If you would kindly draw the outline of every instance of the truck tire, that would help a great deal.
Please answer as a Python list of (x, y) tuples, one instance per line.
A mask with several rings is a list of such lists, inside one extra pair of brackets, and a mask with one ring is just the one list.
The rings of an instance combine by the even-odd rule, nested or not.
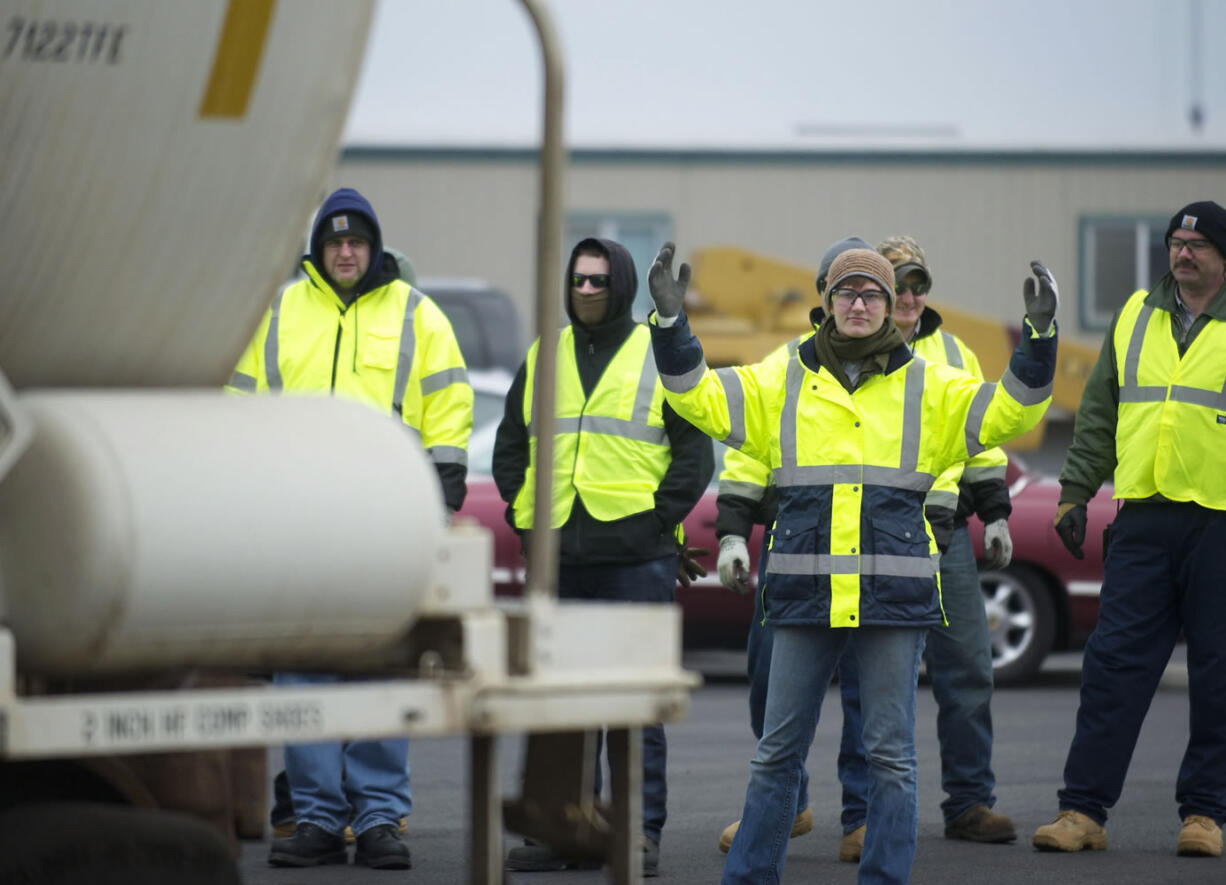
[(1001, 570), (985, 570), (980, 572), (980, 581), (984, 599), (992, 648), (994, 683), (998, 686), (1022, 684), (1034, 678), (1052, 647), (1057, 625), (1055, 608), (1046, 583), (1038, 573), (1024, 565), (1016, 564)]
[(240, 885), (239, 873), (225, 838), (213, 828), (189, 816), (174, 812), (138, 809), (98, 803), (48, 802), (10, 808), (0, 815), (0, 881), (8, 885), (230, 885)]

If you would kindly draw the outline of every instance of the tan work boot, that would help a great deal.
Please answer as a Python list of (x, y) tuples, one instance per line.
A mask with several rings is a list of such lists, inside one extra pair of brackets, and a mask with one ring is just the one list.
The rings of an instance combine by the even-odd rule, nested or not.
[(856, 829), (844, 835), (841, 841), (839, 853), (839, 861), (857, 863), (861, 860), (866, 829), (866, 825), (862, 825)]
[(962, 813), (945, 827), (945, 838), (958, 839), (982, 843), (1000, 843), (1014, 841), (1017, 835), (1012, 820), (1008, 817), (994, 812), (985, 805), (976, 805)]
[[(790, 835), (790, 839), (809, 833), (813, 828), (813, 821), (812, 812), (808, 807), (796, 815)], [(731, 845), (741, 822), (737, 820), (724, 829), (719, 838), (719, 848), (721, 852), (726, 853), (730, 850)]]
[(1054, 851), (1105, 850), (1107, 846), (1107, 836), (1104, 828), (1087, 816), (1077, 811), (1067, 809), (1061, 811), (1052, 823), (1039, 827), (1034, 834), (1033, 845), (1040, 850)]
[(1177, 844), (1177, 856), (1198, 856), (1217, 857), (1222, 854), (1222, 837), (1221, 828), (1209, 817), (1194, 814), (1186, 817), (1183, 821)]

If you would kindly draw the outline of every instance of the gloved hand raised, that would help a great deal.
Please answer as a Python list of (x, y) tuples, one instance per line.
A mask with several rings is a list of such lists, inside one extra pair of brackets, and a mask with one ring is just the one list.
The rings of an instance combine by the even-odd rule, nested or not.
[(1033, 272), (1038, 279), (1037, 288), (1035, 279), (1028, 277), (1024, 283), (1024, 299), (1027, 317), (1035, 331), (1044, 334), (1049, 330), (1058, 306), (1058, 287), (1049, 270), (1040, 261), (1034, 260), (1030, 265)]
[(746, 594), (750, 591), (748, 570), (750, 561), (745, 538), (730, 534), (720, 538), (720, 547), (717, 564), (720, 581), (723, 586), (739, 593)]
[(675, 244), (667, 241), (660, 249), (648, 273), (649, 290), (659, 316), (668, 319), (672, 319), (680, 314), (691, 275), (690, 265), (683, 262), (680, 266), (676, 279), (673, 278), (672, 263), (675, 252)]
[(1061, 502), (1058, 507), (1057, 515), (1054, 521), (1055, 528), (1064, 545), (1075, 558), (1079, 560), (1084, 559), (1084, 553), (1082, 548), (1085, 538), (1087, 519), (1087, 507), (1083, 504), (1075, 504), (1071, 502)]
[(1006, 567), (1011, 561), (1013, 549), (1013, 544), (1009, 530), (1007, 519), (998, 519), (985, 525), (984, 536), (984, 564), (986, 568), (999, 569)]

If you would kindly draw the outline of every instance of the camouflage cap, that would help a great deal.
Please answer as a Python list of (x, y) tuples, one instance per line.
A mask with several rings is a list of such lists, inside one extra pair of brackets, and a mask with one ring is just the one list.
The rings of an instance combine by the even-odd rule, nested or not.
[(888, 237), (876, 246), (876, 251), (891, 262), (897, 278), (901, 279), (914, 270), (922, 273), (931, 287), (932, 275), (924, 252), (914, 238), (904, 235)]

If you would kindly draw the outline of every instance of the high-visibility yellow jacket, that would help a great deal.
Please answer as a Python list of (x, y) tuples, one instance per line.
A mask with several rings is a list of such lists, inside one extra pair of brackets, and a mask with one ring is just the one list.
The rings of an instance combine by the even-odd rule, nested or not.
[(447, 317), (427, 296), (396, 278), (359, 295), (346, 305), (309, 260), (302, 262), (307, 277), (286, 287), (274, 299), (237, 366), (226, 389), (241, 393), (305, 393), (328, 394), (354, 399), (401, 420), (420, 436), (421, 442), (438, 469), (447, 505), (456, 510), (463, 503), (468, 441), (472, 429), (473, 395), (460, 349)]
[(1159, 495), (1171, 501), (1192, 502), (1211, 509), (1226, 510), (1226, 472), (1219, 468), (1226, 424), (1226, 323), (1211, 319), (1182, 354), (1171, 332), (1171, 314), (1147, 302), (1147, 291), (1134, 292), (1120, 312), (1112, 335), (1119, 395), (1116, 441), (1115, 498), (1138, 499)]
[[(737, 534), (747, 537), (750, 529), (744, 519), (724, 512), (730, 508), (746, 513), (770, 498), (771, 473), (768, 466), (735, 449), (725, 453), (719, 480), (720, 511), (716, 534)], [(938, 477), (926, 498), (926, 510), (930, 517), (935, 506), (948, 510), (948, 521), (951, 526), (958, 507), (961, 482), (982, 488), (981, 483), (1004, 483), (1008, 460), (1003, 448), (991, 447), (974, 455), (965, 463), (952, 465)], [(984, 378), (977, 356), (960, 338), (940, 328), (940, 315), (930, 308), (923, 313), (917, 337), (911, 344), (912, 351), (929, 362), (961, 368), (979, 380)], [(796, 338), (772, 352), (764, 361), (789, 359), (795, 355), (806, 334)], [(1003, 490), (991, 518), (1007, 517), (1009, 511), (1007, 490)], [(767, 505), (761, 521), (768, 524), (774, 520), (773, 507)], [(735, 509), (730, 502), (743, 499)]]
[(960, 370), (926, 361), (900, 346), (891, 356), (884, 374), (869, 376), (850, 394), (818, 363), (812, 337), (801, 344), (794, 358), (716, 370), (706, 368), (700, 345), (683, 317), (666, 330), (652, 324), (653, 345), (667, 399), (677, 412), (713, 437), (770, 466), (780, 495), (763, 600), (765, 619), (775, 624), (819, 624), (834, 627), (889, 625), (931, 626), (943, 623), (937, 580), (937, 556), (923, 515), (924, 497), (942, 471), (1037, 425), (1049, 404), (1056, 349), (1055, 330), (1043, 337), (1027, 328), (1000, 383), (982, 383)]
[[(655, 508), (655, 493), (672, 460), (662, 413), (664, 396), (650, 348), (650, 332), (642, 325), (635, 327), (604, 370), (590, 396), (585, 397), (576, 360), (573, 325), (561, 329), (557, 346), (556, 419), (553, 443), (554, 478), (551, 517), (553, 528), (559, 528), (568, 521), (577, 495), (594, 519), (610, 522)], [(529, 464), (514, 504), (515, 526), (520, 529), (531, 529), (537, 464), (537, 433), (533, 415), (533, 393), (539, 338), (528, 351), (522, 411), (529, 433)]]

